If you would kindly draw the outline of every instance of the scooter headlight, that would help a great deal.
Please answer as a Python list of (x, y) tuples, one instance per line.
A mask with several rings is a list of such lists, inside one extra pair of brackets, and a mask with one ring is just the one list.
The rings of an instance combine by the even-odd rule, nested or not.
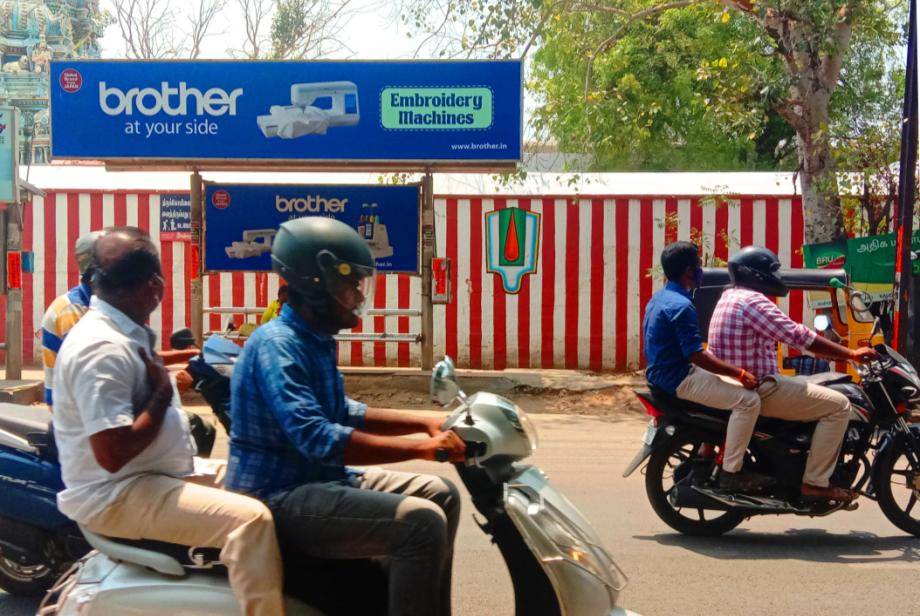
[(539, 437), (535, 425), (526, 413), (520, 407), (516, 407), (516, 411), (522, 428), (529, 441), (532, 452), (537, 449), (539, 442)]
[(550, 504), (533, 502), (528, 507), (527, 512), (537, 523), (558, 550), (558, 557), (543, 557), (547, 560), (561, 558), (587, 571), (618, 592), (626, 586), (627, 578), (602, 546), (593, 544), (583, 533), (563, 516), (555, 512)]

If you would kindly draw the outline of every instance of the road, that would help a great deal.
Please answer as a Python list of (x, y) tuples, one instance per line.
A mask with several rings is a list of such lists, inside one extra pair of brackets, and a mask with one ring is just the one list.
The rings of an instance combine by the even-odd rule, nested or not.
[[(640, 474), (624, 480), (620, 473), (637, 449), (645, 423), (635, 415), (618, 420), (556, 415), (533, 415), (542, 441), (533, 459), (594, 524), (631, 582), (621, 596), (622, 605), (646, 615), (684, 614), (778, 615), (857, 613), (866, 616), (877, 614), (920, 615), (915, 593), (920, 573), (920, 540), (904, 536), (885, 519), (875, 504), (865, 500), (857, 511), (816, 519), (785, 516), (753, 519), (720, 539), (687, 538), (676, 534), (656, 518), (646, 500)], [(454, 593), (455, 613), (463, 616), (512, 614), (511, 586), (499, 554), (471, 519), (472, 506), (467, 500), (458, 537)], [(36, 602), (17, 600), (0, 593), (0, 615), (34, 614)], [(400, 468), (425, 472), (453, 471), (430, 463), (399, 464)], [(215, 454), (227, 451), (225, 441), (220, 441)]]

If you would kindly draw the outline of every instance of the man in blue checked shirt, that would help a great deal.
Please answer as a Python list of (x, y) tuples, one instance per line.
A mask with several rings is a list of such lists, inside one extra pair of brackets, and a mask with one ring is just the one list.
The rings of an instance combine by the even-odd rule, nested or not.
[[(373, 297), (375, 262), (366, 243), (352, 228), (329, 217), (306, 217), (283, 223), (271, 247), (273, 268), (289, 285), (289, 299), (279, 317), (255, 331), (239, 357), (232, 379), (232, 433), (226, 486), (262, 499), (273, 512), (282, 549), (315, 558), (348, 559), (387, 557), (389, 561), (389, 612), (391, 616), (449, 614), (453, 544), (459, 517), (460, 499), (456, 488), (445, 478), (377, 469), (356, 470), (348, 466), (392, 463), (413, 459), (463, 461), (466, 445), (454, 432), (440, 430), (441, 421), (407, 413), (370, 408), (345, 396), (343, 378), (336, 367), (337, 355), (333, 334), (355, 326), (368, 298)], [(404, 439), (404, 435), (426, 433), (427, 439)]]

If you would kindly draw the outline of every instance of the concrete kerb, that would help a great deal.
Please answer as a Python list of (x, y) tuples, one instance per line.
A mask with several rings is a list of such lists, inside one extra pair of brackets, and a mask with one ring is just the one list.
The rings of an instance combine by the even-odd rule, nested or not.
[[(640, 388), (645, 386), (645, 380), (641, 373), (602, 374), (567, 370), (535, 370), (513, 369), (498, 371), (457, 369), (457, 378), (461, 388), (468, 392), (485, 391), (502, 394), (524, 391), (535, 393), (546, 391), (590, 392), (614, 388)], [(342, 367), (347, 389), (351, 386), (373, 387), (377, 383), (392, 389), (394, 379), (399, 382), (399, 387), (408, 391), (428, 395), (430, 384), (430, 372), (415, 368)], [(0, 380), (0, 402), (27, 404), (39, 402), (43, 399), (43, 386), (41, 370), (27, 370), (24, 374), (25, 380), (17, 381)]]
[(30, 380), (0, 380), (0, 403), (7, 403), (28, 405), (42, 401), (44, 397), (44, 387), (42, 381)]
[[(645, 387), (645, 380), (641, 373), (615, 374), (601, 374), (567, 370), (535, 370), (509, 369), (500, 371), (476, 370), (457, 370), (457, 379), (460, 387), (466, 391), (488, 391), (501, 394), (524, 390), (535, 392), (544, 391), (558, 391), (585, 392), (624, 387)], [(389, 387), (393, 386), (392, 379), (398, 379), (400, 386), (408, 391), (424, 393), (429, 391), (431, 373), (417, 368), (380, 368), (342, 367), (347, 389), (349, 383), (366, 385), (386, 381)]]

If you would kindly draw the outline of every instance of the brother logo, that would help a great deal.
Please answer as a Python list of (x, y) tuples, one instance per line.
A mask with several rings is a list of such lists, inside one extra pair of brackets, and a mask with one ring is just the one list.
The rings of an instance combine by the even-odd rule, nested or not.
[(189, 100), (194, 104), (194, 113), (200, 115), (221, 116), (227, 114), (236, 116), (237, 99), (244, 93), (242, 88), (233, 89), (228, 95), (226, 90), (212, 87), (203, 93), (198, 88), (188, 88), (186, 82), (180, 82), (178, 87), (170, 87), (169, 82), (161, 82), (159, 90), (153, 87), (131, 88), (126, 92), (114, 86), (110, 87), (104, 81), (99, 83), (99, 105), (104, 113), (111, 116), (122, 115), (133, 115), (135, 110), (144, 116), (154, 116), (162, 111), (170, 116), (183, 116), (188, 114)]
[(343, 213), (348, 199), (325, 198), (318, 195), (288, 199), (276, 194), (276, 208), (279, 212), (316, 213)]

